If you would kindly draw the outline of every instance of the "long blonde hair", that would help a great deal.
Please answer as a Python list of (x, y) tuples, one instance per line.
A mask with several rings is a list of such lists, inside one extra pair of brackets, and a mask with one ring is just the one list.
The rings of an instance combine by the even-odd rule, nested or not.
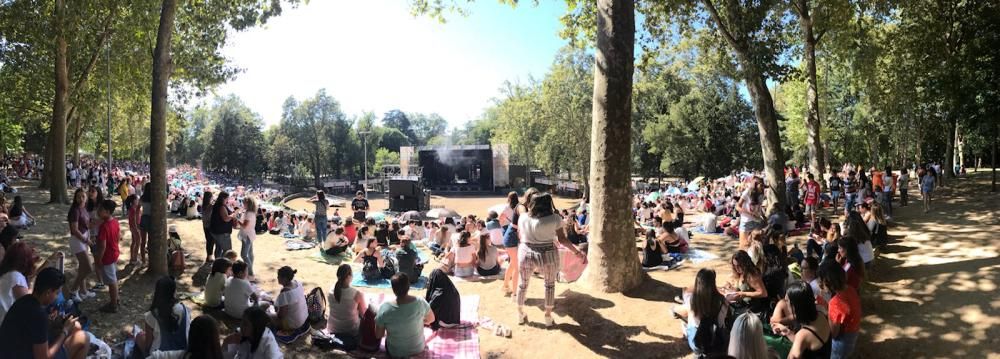
[(769, 358), (768, 349), (764, 340), (763, 331), (763, 326), (759, 318), (752, 313), (744, 313), (736, 318), (731, 333), (728, 354), (737, 359), (752, 359)]
[(244, 198), (243, 203), (246, 213), (250, 213), (255, 215), (257, 210), (257, 206), (256, 201), (252, 196), (247, 196), (249, 197)]
[(884, 226), (887, 225), (883, 209), (881, 205), (877, 203), (873, 203), (871, 207), (871, 213), (876, 222)]

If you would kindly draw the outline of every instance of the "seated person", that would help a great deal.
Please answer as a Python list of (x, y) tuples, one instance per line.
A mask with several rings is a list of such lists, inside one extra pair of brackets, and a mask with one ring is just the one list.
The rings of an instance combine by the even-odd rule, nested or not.
[(476, 255), (477, 259), (476, 272), (481, 276), (490, 276), (499, 274), (500, 270), (500, 265), (498, 259), (498, 249), (491, 243), (492, 233), (480, 233), (479, 243), (480, 243), (478, 251)]
[(424, 267), (424, 263), (420, 263), (420, 261), (417, 250), (409, 236), (407, 236), (401, 229), (399, 232), (400, 245), (395, 251), (395, 256), (399, 273), (406, 273), (410, 279), (412, 285), (418, 281)]
[(225, 348), (224, 358), (253, 358), (282, 359), (283, 355), (272, 331), (268, 328), (269, 318), (265, 310), (255, 306), (247, 308), (241, 315), (242, 319), (239, 331), (227, 337), (223, 342)]
[(442, 226), (433, 239), (433, 242), (428, 245), (428, 246), (436, 257), (440, 258), (450, 250), (451, 246), (451, 242), (450, 238), (451, 236), (450, 231), (448, 226)]
[(678, 227), (676, 221), (667, 221), (662, 224), (663, 231), (657, 236), (657, 241), (661, 242), (666, 248), (669, 253), (688, 253), (688, 242), (676, 232)]
[(223, 307), (223, 293), (228, 282), (228, 279), (231, 274), (232, 262), (225, 258), (218, 258), (213, 262), (212, 271), (206, 281), (204, 295), (205, 307), (217, 309)]
[(341, 264), (337, 271), (337, 280), (327, 297), (329, 313), (326, 328), (327, 333), (335, 335), (342, 343), (341, 350), (350, 351), (356, 349), (359, 339), (360, 318), (365, 312), (368, 307), (363, 293), (352, 286), (353, 274), (351, 266), (347, 264)]
[(283, 266), (278, 271), (277, 279), (282, 288), (274, 303), (276, 310), (276, 314), (272, 319), (278, 329), (279, 334), (283, 332), (290, 332), (301, 328), (306, 324), (308, 313), (304, 290), (300, 282), (293, 279), (297, 271), (288, 266)]
[(717, 225), (717, 219), (716, 215), (710, 213), (704, 216), (704, 220), (701, 226), (701, 230), (705, 233), (718, 233), (720, 229)]
[(45, 268), (39, 272), (35, 279), (32, 293), (21, 297), (14, 302), (0, 326), (0, 346), (3, 357), (16, 358), (53, 358), (59, 356), (61, 351), (68, 358), (84, 358), (90, 348), (87, 333), (82, 330), (77, 322), (77, 318), (72, 316), (66, 317), (57, 316), (51, 317), (45, 309), (56, 300), (65, 282), (65, 276), (57, 268)]
[(702, 336), (713, 337), (712, 333), (717, 330), (724, 330), (725, 320), (729, 308), (724, 298), (716, 286), (716, 272), (708, 267), (699, 270), (696, 275), (694, 288), (685, 288), (682, 295), (683, 304), (672, 308), (673, 316), (683, 321), (682, 328), (690, 348), (697, 354), (703, 354), (708, 351), (720, 348), (711, 348), (713, 343), (703, 342), (699, 343), (694, 339), (698, 336), (698, 332), (702, 332)]
[(654, 230), (647, 231), (647, 235), (643, 251), (642, 266), (649, 268), (663, 265), (663, 254), (668, 253), (665, 245), (661, 242), (656, 240), (656, 231)]
[(362, 251), (357, 254), (355, 261), (362, 263), (362, 278), (367, 282), (376, 282), (384, 279), (386, 274), (391, 277), (390, 271), (394, 274), (395, 270), (392, 268), (388, 268), (382, 254), (382, 250), (377, 247), (378, 241), (368, 241), (367, 246)]
[(374, 236), (379, 246), (387, 247), (389, 244), (389, 233), (388, 223), (384, 221), (378, 222), (378, 227), (374, 232)]
[(424, 351), (425, 345), (425, 339), (423, 333), (424, 326), (435, 322), (434, 313), (425, 299), (409, 295), (409, 280), (405, 273), (398, 273), (391, 278), (392, 289), (395, 296), (395, 300), (388, 301), (382, 304), (376, 315), (376, 336), (380, 338), (385, 337), (385, 345), (387, 353), (390, 357), (408, 357), (416, 355)]
[(136, 338), (136, 346), (143, 354), (158, 351), (186, 350), (188, 346), (188, 333), (190, 321), (188, 308), (175, 297), (176, 283), (170, 276), (164, 276), (156, 282), (152, 303), (148, 312), (144, 313), (143, 330)]
[(191, 321), (188, 346), (187, 350), (163, 351), (155, 351), (150, 355), (149, 359), (176, 359), (199, 358), (222, 358), (221, 342), (219, 332), (219, 323), (212, 317), (208, 315), (202, 315)]
[(369, 241), (374, 241), (374, 237), (371, 236), (370, 227), (366, 225), (362, 225), (358, 231), (357, 238), (353, 245), (353, 249), (354, 253), (359, 253), (368, 246)]
[(452, 273), (458, 277), (467, 277), (473, 275), (476, 264), (475, 249), (470, 243), (471, 234), (468, 232), (461, 232), (457, 246), (453, 247), (451, 252), (446, 255), (446, 266), (451, 269)]
[(461, 301), (459, 292), (446, 274), (440, 269), (435, 269), (430, 276), (426, 293), (425, 298), (429, 304), (434, 316), (436, 320), (431, 324), (431, 328), (436, 330), (442, 327), (451, 327), (460, 324)]
[(486, 223), (486, 231), (488, 232), (491, 244), (496, 247), (503, 247), (503, 229), (501, 225), (499, 220), (498, 215), (495, 211), (490, 211)]
[(240, 319), (247, 308), (252, 306), (257, 300), (257, 295), (253, 286), (247, 279), (247, 263), (240, 261), (236, 261), (232, 267), (233, 277), (229, 281), (225, 288), (223, 293), (225, 313), (234, 318)]
[(344, 228), (337, 228), (335, 231), (333, 236), (328, 236), (327, 240), (323, 243), (322, 248), (323, 253), (328, 255), (335, 256), (345, 252), (349, 247), (350, 245), (344, 236)]

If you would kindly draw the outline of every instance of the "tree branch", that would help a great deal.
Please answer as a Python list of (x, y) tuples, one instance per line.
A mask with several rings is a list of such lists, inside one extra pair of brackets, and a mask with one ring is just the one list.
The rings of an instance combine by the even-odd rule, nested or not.
[(720, 17), (717, 10), (711, 0), (700, 0), (706, 7), (711, 16), (716, 23), (719, 30), (722, 34), (733, 47), (739, 51), (738, 44), (736, 40), (728, 30), (723, 22)]
[(818, 32), (818, 35), (815, 36), (814, 42), (818, 45), (822, 38), (827, 32), (828, 29), (823, 29)]
[(96, 65), (100, 55), (101, 51), (109, 38), (113, 30), (111, 26), (112, 21), (117, 13), (117, 9), (114, 9), (104, 21), (104, 29), (98, 41), (97, 45), (94, 49), (88, 62), (80, 76), (75, 83), (74, 86), (69, 89), (69, 95), (72, 96), (75, 92), (78, 89), (85, 85), (90, 73)]

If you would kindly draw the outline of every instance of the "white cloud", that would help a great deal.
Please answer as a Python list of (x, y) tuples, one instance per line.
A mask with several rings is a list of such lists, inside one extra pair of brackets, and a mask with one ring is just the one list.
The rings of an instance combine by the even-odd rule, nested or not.
[(556, 34), (561, 6), (546, 5), (540, 8), (525, 6), (514, 9), (488, 1), (479, 1), (469, 18), (451, 16), (445, 25), (426, 17), (412, 17), (406, 1), (348, 1), (314, 0), (271, 20), (266, 26), (231, 35), (224, 52), (234, 65), (244, 69), (237, 79), (216, 89), (218, 95), (236, 94), (269, 124), (279, 122), (282, 102), (290, 95), (302, 100), (323, 88), (340, 102), (345, 112), (350, 115), (372, 110), (378, 115), (395, 108), (409, 111), (442, 114), (453, 127), (479, 116), (505, 80), (525, 79), (530, 75), (541, 76), (551, 62), (555, 51), (564, 43)]

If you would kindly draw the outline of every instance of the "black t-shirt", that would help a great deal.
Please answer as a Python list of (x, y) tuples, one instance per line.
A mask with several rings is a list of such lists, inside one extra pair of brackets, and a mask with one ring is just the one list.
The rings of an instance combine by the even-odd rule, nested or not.
[(374, 235), (378, 244), (383, 246), (387, 246), (389, 243), (388, 239), (389, 235), (389, 230), (387, 229), (376, 229), (374, 233)]
[(7, 313), (2, 324), (0, 324), (0, 349), (0, 358), (32, 358), (34, 344), (48, 344), (48, 317), (38, 300), (32, 295), (25, 295), (14, 302)]
[(352, 205), (352, 210), (357, 211), (367, 211), (369, 208), (369, 204), (367, 200), (368, 199), (361, 199), (355, 198), (352, 202), (351, 207)]
[(11, 225), (7, 225), (3, 230), (0, 230), (0, 242), (5, 248), (13, 244), (19, 234), (19, 231)]

